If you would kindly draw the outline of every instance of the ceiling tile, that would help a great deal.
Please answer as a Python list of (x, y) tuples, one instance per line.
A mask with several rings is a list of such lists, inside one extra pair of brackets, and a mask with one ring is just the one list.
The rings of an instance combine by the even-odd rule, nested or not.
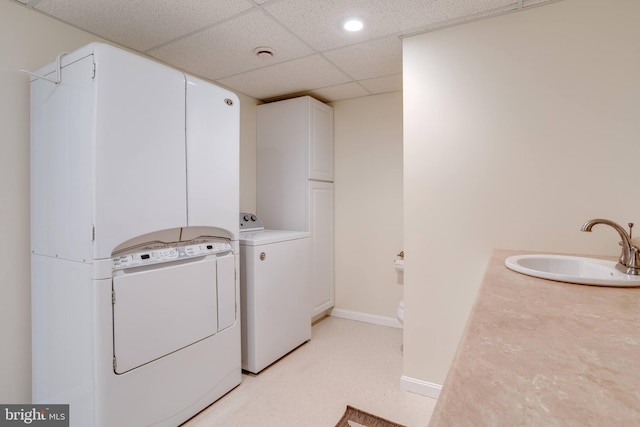
[(372, 94), (377, 94), (391, 92), (396, 91), (400, 91), (403, 89), (402, 80), (402, 74), (398, 73), (393, 75), (370, 79), (359, 81), (360, 84), (364, 87)]
[[(215, 81), (231, 89), (259, 99), (282, 99), (293, 94), (310, 93), (327, 100), (344, 99), (402, 89), (402, 37), (503, 13), (554, 2), (559, 0), (14, 0), (103, 38), (149, 55), (195, 75)], [(355, 16), (363, 18), (365, 27), (360, 33), (347, 33), (340, 27), (345, 19)], [(265, 45), (275, 50), (275, 56), (266, 60), (257, 58), (253, 52), (256, 47)]]
[[(313, 52), (310, 48), (293, 37), (289, 33), (259, 10), (254, 10), (212, 27), (204, 31), (149, 51), (150, 55), (174, 65), (180, 66), (195, 74), (212, 79), (219, 79), (243, 72), (271, 65), (291, 59), (308, 55)], [(275, 54), (273, 58), (267, 59), (258, 58), (254, 53), (254, 49), (261, 46), (267, 46), (273, 48)]]
[(39, 10), (87, 31), (136, 50), (143, 51), (206, 26), (226, 19), (255, 5), (246, 0), (220, 0), (216, 1), (204, 0), (86, 0), (79, 1), (69, 0), (42, 0), (33, 7)]
[[(431, 24), (506, 6), (516, 4), (519, 0), (353, 0), (349, 1), (339, 0), (284, 0), (272, 4), (268, 3), (262, 7), (313, 47), (319, 50), (327, 50), (389, 35), (402, 33), (427, 27)], [(349, 33), (340, 28), (345, 19), (355, 16), (360, 17), (364, 23), (364, 29), (357, 33)]]
[(331, 86), (348, 82), (350, 79), (333, 65), (317, 54), (311, 56), (287, 62), (237, 75), (225, 79), (217, 80), (223, 85), (234, 88), (247, 95), (259, 99), (265, 99), (277, 96)]
[(359, 80), (394, 74), (402, 72), (402, 42), (398, 37), (394, 36), (375, 40), (330, 51), (324, 53), (325, 57), (353, 78)]

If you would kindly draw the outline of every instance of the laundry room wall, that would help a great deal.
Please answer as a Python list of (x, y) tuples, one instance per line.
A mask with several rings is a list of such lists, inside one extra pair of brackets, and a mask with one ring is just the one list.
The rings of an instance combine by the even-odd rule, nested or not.
[(402, 162), (402, 91), (358, 98), (331, 103), (334, 109), (335, 177), (335, 309), (361, 314), (387, 317), (395, 319), (395, 309), (402, 297), (403, 287), (398, 284), (393, 262), (397, 253), (403, 249)]
[(240, 212), (256, 212), (256, 154), (257, 150), (256, 141), (256, 127), (257, 121), (256, 117), (257, 111), (256, 106), (260, 103), (255, 99), (237, 93), (241, 103), (240, 122), (240, 201)]
[[(0, 248), (0, 325), (0, 403), (29, 403), (31, 399), (31, 316), (30, 283), (29, 124), (29, 77), (17, 71), (21, 69), (34, 70), (54, 60), (59, 53), (65, 51), (69, 52), (95, 41), (104, 41), (92, 35), (7, 0), (0, 0), (0, 92), (0, 183), (0, 233), (5, 240)], [(241, 155), (240, 202), (242, 209), (255, 211), (255, 112), (256, 100), (239, 94), (241, 105)]]

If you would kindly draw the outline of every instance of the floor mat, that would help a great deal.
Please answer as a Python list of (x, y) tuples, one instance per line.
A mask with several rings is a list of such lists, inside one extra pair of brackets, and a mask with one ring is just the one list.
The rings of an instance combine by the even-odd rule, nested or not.
[(405, 427), (404, 425), (398, 424), (377, 416), (358, 409), (348, 405), (343, 416), (342, 417), (335, 427)]

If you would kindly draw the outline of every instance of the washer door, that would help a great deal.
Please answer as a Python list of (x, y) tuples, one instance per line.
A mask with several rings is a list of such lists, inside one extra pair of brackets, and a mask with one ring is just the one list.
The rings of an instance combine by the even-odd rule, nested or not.
[(114, 368), (115, 374), (121, 374), (171, 353), (214, 334), (217, 332), (216, 258), (205, 259), (181, 264), (171, 264), (113, 277), (113, 302)]

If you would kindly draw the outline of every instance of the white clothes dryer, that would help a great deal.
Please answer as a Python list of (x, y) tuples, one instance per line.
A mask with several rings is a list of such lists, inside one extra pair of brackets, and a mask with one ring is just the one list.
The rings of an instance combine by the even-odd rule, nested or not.
[(258, 373), (305, 342), (311, 339), (311, 317), (310, 232), (265, 229), (256, 215), (249, 213), (240, 213), (240, 271), (242, 358), (242, 368), (252, 373)]

